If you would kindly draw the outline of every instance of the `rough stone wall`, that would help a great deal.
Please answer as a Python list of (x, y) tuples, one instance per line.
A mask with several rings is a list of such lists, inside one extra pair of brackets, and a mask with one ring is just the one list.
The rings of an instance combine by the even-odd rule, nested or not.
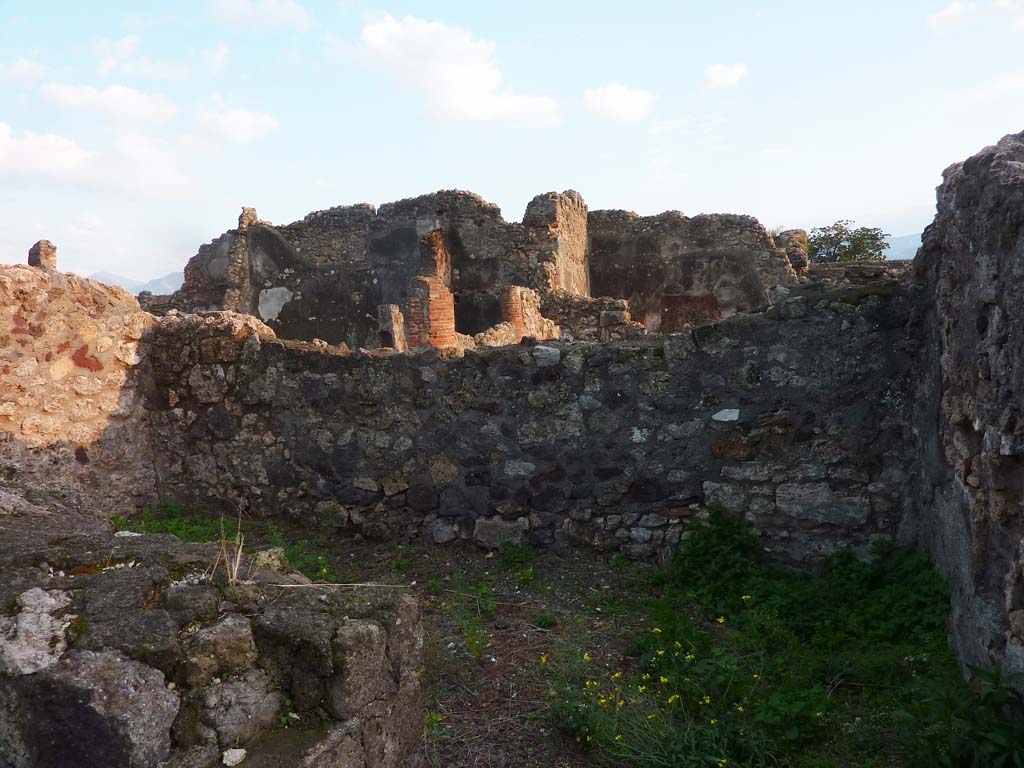
[(622, 299), (581, 297), (564, 291), (548, 291), (541, 294), (541, 314), (559, 325), (561, 333), (560, 337), (573, 340), (607, 342), (620, 340), (645, 334), (642, 324), (634, 322), (631, 318), (628, 302)]
[(588, 245), (592, 295), (628, 299), (634, 317), (652, 332), (674, 332), (695, 321), (713, 320), (769, 304), (771, 287), (795, 283), (795, 274), (784, 251), (778, 248), (767, 231), (753, 217), (723, 214), (688, 217), (675, 211), (644, 218), (626, 211), (590, 211)]
[(152, 489), (147, 437), (140, 426), (143, 416), (137, 392), (137, 368), (144, 358), (143, 335), (155, 319), (141, 310), (135, 298), (122, 289), (48, 269), (19, 266), (0, 266), (0, 484), (31, 488), (41, 493), (73, 494), (76, 506), (88, 503), (111, 514), (133, 509), (138, 491)]
[(534, 287), (549, 290), (562, 290), (575, 295), (590, 296), (590, 283), (587, 253), (587, 228), (588, 208), (580, 193), (570, 190), (560, 194), (553, 192), (537, 196), (528, 204), (523, 222), (527, 235), (533, 242), (530, 253), (537, 261), (542, 274), (541, 284)]
[(947, 169), (938, 192), (938, 212), (934, 223), (926, 230), (915, 267), (930, 300), (930, 311), (923, 319), (928, 344), (921, 365), (917, 421), (921, 458), (921, 510), (911, 531), (931, 551), (938, 566), (949, 579), (953, 598), (952, 635), (959, 655), (966, 663), (990, 665), (1001, 660), (1010, 672), (1024, 671), (1024, 404), (1024, 134), (1007, 137), (972, 158)]
[(776, 245), (784, 251), (794, 272), (801, 273), (809, 266), (809, 242), (808, 233), (801, 229), (791, 229), (780, 233), (774, 237)]
[[(212, 768), (230, 763), (223, 758), (231, 750), (245, 750), (243, 765), (269, 764), (310, 768), (400, 768), (421, 744), (425, 709), (421, 680), (423, 632), (416, 599), (396, 589), (340, 589), (315, 586), (299, 574), (290, 573), (281, 549), (245, 554), (240, 569), (246, 581), (235, 584), (208, 575), (219, 549), (213, 544), (187, 544), (170, 535), (117, 536), (107, 522), (57, 506), (37, 507), (25, 501), (12, 514), (0, 509), (0, 760), (3, 768), (156, 768)], [(279, 727), (282, 716), (292, 724), (287, 730)]]
[(913, 457), (905, 394), (908, 354), (901, 341), (910, 302), (899, 290), (883, 297), (862, 288), (810, 302), (799, 297), (765, 314), (738, 317), (688, 333), (602, 345), (579, 343), (489, 349), (441, 360), (435, 355), (341, 356), (249, 332), (223, 344), (218, 326), (194, 317), (167, 318), (152, 332), (153, 416), (161, 480), (169, 495), (206, 501), (231, 499), (255, 515), (286, 515), (330, 531), (348, 529), (369, 536), (424, 537), (439, 543), (467, 537), (492, 547), (505, 539), (566, 548), (589, 546), (647, 557), (675, 543), (698, 502), (716, 500), (753, 519), (770, 551), (795, 563), (894, 531), (901, 512), (902, 485)]
[(367, 249), (371, 229), (376, 217), (375, 208), (367, 203), (348, 206), (339, 206), (309, 214), (300, 221), (277, 228), (281, 235), (301, 257), (316, 267), (352, 268), (357, 269), (365, 265)]

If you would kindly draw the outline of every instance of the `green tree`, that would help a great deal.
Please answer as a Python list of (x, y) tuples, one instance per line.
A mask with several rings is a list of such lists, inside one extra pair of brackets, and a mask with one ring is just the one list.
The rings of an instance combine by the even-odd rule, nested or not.
[(880, 261), (885, 259), (884, 253), (888, 246), (888, 234), (877, 228), (862, 227), (854, 228), (854, 222), (847, 220), (841, 220), (832, 225), (813, 229), (809, 236), (809, 256), (812, 263), (846, 262), (855, 261)]

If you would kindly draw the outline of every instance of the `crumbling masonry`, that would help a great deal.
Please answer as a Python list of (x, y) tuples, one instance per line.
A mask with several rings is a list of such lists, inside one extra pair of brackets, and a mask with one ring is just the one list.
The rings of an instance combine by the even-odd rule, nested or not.
[(332, 208), (281, 228), (259, 221), (253, 209), (244, 209), (237, 227), (202, 248), (186, 267), (184, 288), (170, 297), (143, 296), (143, 305), (154, 312), (228, 310), (257, 316), (281, 337), (367, 348), (460, 350), (517, 343), (524, 337), (614, 341), (648, 331), (673, 332), (696, 322), (722, 318), (771, 303), (771, 289), (796, 284), (795, 265), (806, 267), (806, 234), (777, 246), (768, 232), (752, 217), (724, 215), (686, 217), (676, 211), (649, 218), (622, 211), (589, 211), (581, 196), (573, 191), (539, 195), (529, 203), (522, 224), (504, 222), (498, 208), (467, 192), (445, 191), (382, 206), (378, 211), (367, 205)]
[[(291, 656), (304, 660), (282, 683), (309, 716), (321, 718), (329, 735), (308, 751), (305, 766), (397, 765), (415, 744), (421, 715), (415, 606), (399, 600), (343, 605), (309, 592), (249, 621), (279, 576), (263, 574), (248, 592), (202, 595), (169, 578), (205, 558), (170, 538), (137, 542), (114, 539), (102, 518), (168, 497), (265, 518), (284, 517), (331, 535), (497, 546), (514, 541), (562, 551), (620, 551), (638, 559), (666, 555), (711, 501), (750, 520), (770, 557), (809, 568), (825, 554), (889, 537), (927, 549), (952, 588), (951, 636), (962, 661), (1024, 671), (1024, 304), (1024, 137), (1021, 133), (947, 170), (938, 194), (938, 212), (914, 264), (806, 265), (806, 234), (795, 230), (773, 237), (749, 217), (590, 212), (575, 192), (537, 197), (520, 224), (505, 223), (496, 208), (467, 193), (445, 192), (383, 206), (334, 208), (281, 228), (260, 222), (253, 210), (190, 261), (183, 291), (138, 302), (121, 290), (57, 272), (52, 244), (34, 246), (30, 266), (0, 267), (0, 738), (14, 767), (60, 765), (32, 724), (59, 717), (83, 761), (211, 766), (225, 744), (251, 738), (280, 711), (266, 678)], [(88, 679), (118, 691), (116, 680), (162, 680), (166, 674), (182, 685), (116, 711), (78, 697)], [(67, 572), (100, 551), (145, 564), (75, 582)], [(132, 633), (111, 631), (110, 585), (126, 589)], [(72, 726), (81, 721), (109, 729), (113, 758)], [(72, 638), (62, 620), (72, 611), (88, 616), (92, 633)], [(224, 643), (235, 649), (230, 689), (217, 677)], [(368, 700), (350, 682), (357, 678), (384, 681)]]

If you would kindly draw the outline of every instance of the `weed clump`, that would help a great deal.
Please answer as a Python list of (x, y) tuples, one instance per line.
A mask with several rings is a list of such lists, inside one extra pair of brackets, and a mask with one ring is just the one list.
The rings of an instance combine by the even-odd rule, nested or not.
[[(601, 673), (589, 666), (543, 659), (545, 674), (554, 675), (549, 713), (556, 725), (609, 764), (692, 767), (781, 765), (808, 768), (894, 765), (894, 749), (907, 765), (965, 766), (1023, 765), (1024, 748), (1014, 754), (1007, 745), (1024, 743), (1024, 705), (1000, 679), (976, 696), (970, 693), (947, 646), (945, 627), (948, 603), (945, 587), (924, 556), (889, 544), (878, 544), (864, 559), (845, 552), (833, 558), (818, 576), (796, 575), (766, 564), (747, 522), (715, 510), (706, 526), (693, 529), (666, 571), (653, 577), (649, 625), (639, 632), (630, 652), (636, 661)], [(964, 763), (961, 744), (980, 740), (1005, 758)], [(951, 709), (928, 695), (933, 690), (952, 691), (960, 707)]]

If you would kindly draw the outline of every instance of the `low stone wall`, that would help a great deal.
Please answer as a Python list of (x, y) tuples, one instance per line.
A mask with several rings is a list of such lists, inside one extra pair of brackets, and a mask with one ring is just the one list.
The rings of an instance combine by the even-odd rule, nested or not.
[(886, 297), (854, 291), (811, 301), (798, 298), (760, 315), (738, 317), (688, 333), (609, 344), (563, 343), (469, 351), (464, 358), (439, 358), (436, 354), (372, 356), (333, 354), (249, 330), (226, 336), (224, 326), (239, 322), (224, 315), (167, 317), (152, 331), (149, 347), (155, 385), (149, 399), (160, 483), (168, 496), (243, 505), (254, 516), (286, 515), (311, 526), (372, 536), (450, 541), (463, 538), (494, 547), (507, 540), (570, 550), (582, 546), (648, 557), (674, 545), (699, 504), (713, 500), (751, 519), (775, 555), (794, 563), (894, 532), (901, 513), (902, 485), (913, 457), (908, 417), (907, 344), (903, 333), (911, 302), (903, 291)]
[(146, 355), (141, 339), (156, 319), (141, 311), (136, 299), (122, 289), (40, 267), (0, 266), (0, 484), (74, 497), (80, 507), (87, 502), (108, 513), (132, 511), (141, 493), (152, 493), (152, 465), (149, 459), (148, 434), (138, 426), (145, 415), (137, 394), (138, 367)]
[(632, 320), (628, 302), (622, 299), (604, 298), (594, 298), (579, 296), (563, 291), (548, 291), (541, 294), (540, 312), (560, 327), (561, 337), (570, 340), (608, 342), (644, 335), (646, 332), (643, 325)]
[(209, 575), (218, 547), (184, 543), (169, 535), (121, 537), (95, 517), (54, 506), (43, 508), (24, 502), (16, 513), (0, 517), (0, 767), (15, 768), (122, 767), (214, 768), (244, 756), (244, 765), (270, 764), (316, 768), (399, 768), (421, 743), (425, 704), (419, 676), (422, 664), (422, 626), (416, 600), (401, 589), (341, 589), (315, 586), (299, 574), (290, 574), (280, 549), (243, 558), (244, 583), (228, 584), (223, 565), (214, 579)]

